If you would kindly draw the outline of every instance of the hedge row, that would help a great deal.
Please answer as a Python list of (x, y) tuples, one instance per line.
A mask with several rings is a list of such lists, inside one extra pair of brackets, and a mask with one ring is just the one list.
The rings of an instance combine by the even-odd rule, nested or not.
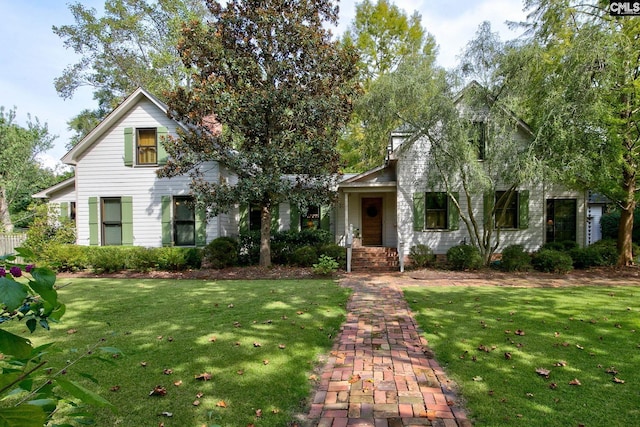
[[(247, 265), (254, 265), (258, 263), (260, 242), (259, 233), (251, 233), (238, 238), (222, 237), (214, 240), (203, 249), (178, 247), (147, 248), (143, 247), (99, 246), (83, 246), (55, 243), (47, 245), (41, 249), (39, 262), (59, 271), (75, 271), (90, 270), (96, 273), (108, 273), (126, 270), (138, 272), (147, 272), (152, 270), (177, 271), (188, 269), (198, 269), (202, 267), (219, 269), (232, 266)], [(272, 262), (276, 264), (310, 267), (318, 263), (322, 256), (329, 257), (336, 261), (343, 269), (346, 265), (346, 252), (344, 248), (331, 242), (331, 236), (323, 230), (311, 230), (313, 231), (275, 233), (271, 240)]]

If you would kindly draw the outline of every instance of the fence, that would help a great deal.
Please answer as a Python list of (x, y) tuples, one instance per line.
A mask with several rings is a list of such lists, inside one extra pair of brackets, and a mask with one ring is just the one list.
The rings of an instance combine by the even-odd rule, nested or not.
[[(0, 233), (0, 255), (3, 255), (15, 253), (15, 248), (19, 247), (23, 244), (26, 239), (26, 233)], [(22, 262), (22, 260), (18, 258), (17, 262)]]

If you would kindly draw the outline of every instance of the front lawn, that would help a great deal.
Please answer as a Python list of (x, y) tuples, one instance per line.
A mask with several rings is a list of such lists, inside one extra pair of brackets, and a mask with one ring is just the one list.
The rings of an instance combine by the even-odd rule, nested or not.
[(640, 287), (588, 287), (563, 288), (445, 287), (404, 288), (405, 295), (437, 358), (460, 388), (475, 426), (623, 426), (638, 425), (640, 413)]
[(305, 401), (314, 385), (312, 373), (319, 356), (328, 352), (345, 316), (344, 306), (349, 292), (330, 280), (271, 280), (237, 281), (76, 279), (58, 279), (63, 286), (58, 296), (68, 307), (61, 324), (54, 325), (50, 333), (40, 330), (31, 337), (24, 327), (11, 329), (31, 338), (37, 344), (54, 341), (60, 352), (50, 355), (48, 366), (60, 369), (96, 344), (118, 348), (123, 355), (84, 359), (68, 368), (68, 376), (101, 395), (115, 405), (117, 412), (98, 408), (92, 410), (97, 426), (248, 426), (287, 426), (294, 414), (304, 410)]

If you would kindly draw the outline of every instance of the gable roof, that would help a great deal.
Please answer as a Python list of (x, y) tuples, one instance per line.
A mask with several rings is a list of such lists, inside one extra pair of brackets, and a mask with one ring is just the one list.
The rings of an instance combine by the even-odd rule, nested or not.
[(78, 160), (82, 154), (94, 144), (102, 135), (107, 130), (142, 100), (146, 99), (156, 105), (165, 115), (168, 111), (167, 105), (158, 99), (143, 88), (138, 88), (133, 92), (113, 110), (92, 130), (75, 146), (61, 158), (63, 163), (71, 165), (76, 165)]
[(75, 190), (75, 176), (63, 181), (59, 183), (45, 189), (31, 196), (33, 198), (48, 199), (52, 197), (54, 193), (71, 189)]

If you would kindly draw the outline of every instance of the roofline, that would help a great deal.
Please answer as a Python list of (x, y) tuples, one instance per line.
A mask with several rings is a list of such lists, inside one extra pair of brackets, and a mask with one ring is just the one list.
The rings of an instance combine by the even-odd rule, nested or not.
[[(168, 106), (143, 88), (139, 87), (128, 96), (116, 107), (94, 128), (77, 144), (62, 157), (62, 163), (70, 165), (76, 165), (79, 158), (110, 126), (124, 115), (134, 105), (144, 98), (149, 100), (167, 115), (168, 110)], [(178, 123), (182, 128), (182, 124)]]
[(75, 187), (75, 176), (67, 179), (61, 182), (32, 195), (31, 197), (33, 198), (46, 199), (50, 198), (51, 194), (66, 188), (72, 185)]

